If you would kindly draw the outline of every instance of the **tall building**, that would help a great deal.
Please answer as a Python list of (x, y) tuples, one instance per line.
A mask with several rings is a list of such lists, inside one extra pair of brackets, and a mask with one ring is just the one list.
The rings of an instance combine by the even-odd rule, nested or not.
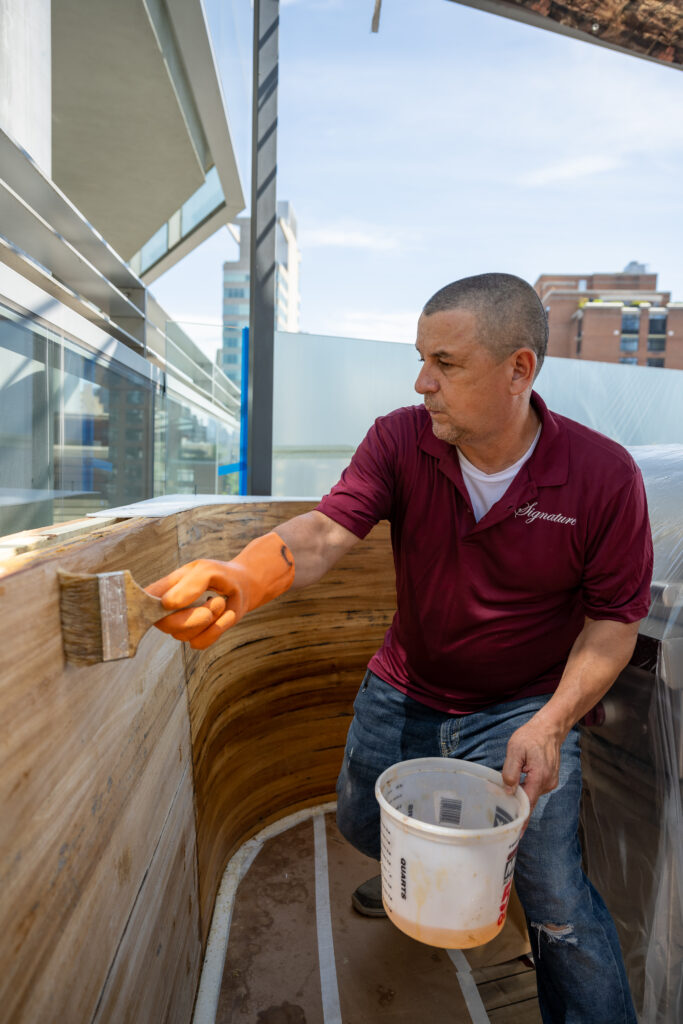
[[(239, 235), (239, 259), (232, 261), (225, 261), (223, 271), (223, 332), (222, 347), (217, 357), (219, 365), (228, 378), (239, 386), (241, 377), (242, 329), (249, 325), (250, 289), (250, 217), (237, 217), (236, 225)], [(275, 330), (297, 332), (299, 328), (300, 299), (299, 292), (299, 266), (301, 258), (297, 241), (297, 223), (292, 204), (287, 201), (277, 201), (275, 300)]]
[(683, 369), (683, 302), (671, 302), (671, 293), (657, 289), (657, 274), (648, 273), (645, 265), (631, 261), (621, 273), (575, 274), (542, 274), (534, 286), (548, 314), (549, 326), (548, 355), (552, 356), (645, 366)]

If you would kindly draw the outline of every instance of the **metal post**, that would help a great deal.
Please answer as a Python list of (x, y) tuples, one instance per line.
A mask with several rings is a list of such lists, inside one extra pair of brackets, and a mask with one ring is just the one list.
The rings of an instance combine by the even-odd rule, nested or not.
[(239, 473), (239, 484), (238, 493), (245, 496), (248, 492), (248, 428), (249, 418), (248, 414), (249, 376), (249, 327), (243, 327), (241, 341), (241, 389), (240, 422)]
[(249, 425), (248, 438), (248, 493), (258, 495), (270, 495), (272, 485), (273, 363), (274, 333), (277, 147), (277, 108), (279, 0), (254, 0), (251, 211), (249, 375), (248, 404)]

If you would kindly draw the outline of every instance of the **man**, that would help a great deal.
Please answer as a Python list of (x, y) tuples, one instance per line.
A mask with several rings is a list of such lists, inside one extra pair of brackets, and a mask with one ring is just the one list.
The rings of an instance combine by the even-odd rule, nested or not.
[[(314, 511), (293, 519), (247, 546), (232, 563), (199, 560), (149, 587), (170, 610), (184, 607), (210, 587), (224, 595), (201, 608), (171, 613), (159, 627), (203, 649), (244, 614), (287, 589), (316, 581), (381, 518), (390, 519), (396, 572), (397, 612), (380, 651), (372, 658), (357, 697), (338, 786), (338, 824), (343, 834), (364, 853), (379, 859), (379, 812), (373, 793), (376, 777), (391, 764), (411, 757), (450, 756), (482, 762), (500, 770), (511, 792), (522, 780), (533, 811), (518, 850), (515, 882), (526, 916), (535, 955), (540, 1006), (545, 1024), (636, 1024), (615, 928), (602, 900), (583, 874), (577, 833), (581, 783), (577, 722), (600, 700), (632, 655), (639, 621), (648, 612), (652, 551), (643, 484), (633, 460), (617, 443), (550, 411), (531, 388), (547, 347), (547, 321), (539, 298), (526, 282), (507, 274), (485, 274), (448, 284), (428, 301), (419, 320), (416, 345), (422, 365), (415, 386), (425, 403), (377, 419), (341, 479)], [(382, 910), (375, 878), (354, 893), (355, 908), (371, 914)]]

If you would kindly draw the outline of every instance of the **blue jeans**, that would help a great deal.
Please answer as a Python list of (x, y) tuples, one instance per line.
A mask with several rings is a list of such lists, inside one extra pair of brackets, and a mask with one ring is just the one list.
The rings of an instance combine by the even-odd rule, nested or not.
[[(536, 966), (539, 1002), (544, 1024), (637, 1024), (614, 923), (601, 898), (582, 872), (578, 825), (581, 785), (579, 734), (575, 727), (564, 742), (561, 755), (560, 778), (557, 788), (539, 799), (519, 846), (515, 871), (515, 885), (527, 919)], [(340, 831), (359, 851), (378, 860), (380, 856), (379, 808), (374, 793), (375, 780), (389, 765), (412, 758), (440, 756), (475, 761), (501, 771), (509, 737), (541, 708), (549, 697), (535, 697), (502, 703), (477, 713), (455, 717), (436, 711), (407, 697), (368, 671), (357, 695), (337, 790), (337, 820)]]

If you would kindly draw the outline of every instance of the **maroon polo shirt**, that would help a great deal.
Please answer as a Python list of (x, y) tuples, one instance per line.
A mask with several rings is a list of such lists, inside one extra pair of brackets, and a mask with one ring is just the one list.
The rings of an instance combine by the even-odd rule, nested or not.
[(380, 650), (372, 658), (368, 667), (382, 679), (426, 705), (451, 714), (471, 713), (501, 701), (553, 692), (585, 617), (626, 622), (638, 621), (649, 612), (652, 548), (644, 487), (638, 467), (623, 447), (597, 432), (549, 411), (535, 391), (531, 399), (543, 425), (537, 447), (500, 500), (476, 523), (454, 446), (434, 436), (429, 415), (423, 406), (406, 407), (377, 419), (335, 486), (317, 509), (361, 538), (382, 518), (390, 521), (396, 575), (397, 611)]

